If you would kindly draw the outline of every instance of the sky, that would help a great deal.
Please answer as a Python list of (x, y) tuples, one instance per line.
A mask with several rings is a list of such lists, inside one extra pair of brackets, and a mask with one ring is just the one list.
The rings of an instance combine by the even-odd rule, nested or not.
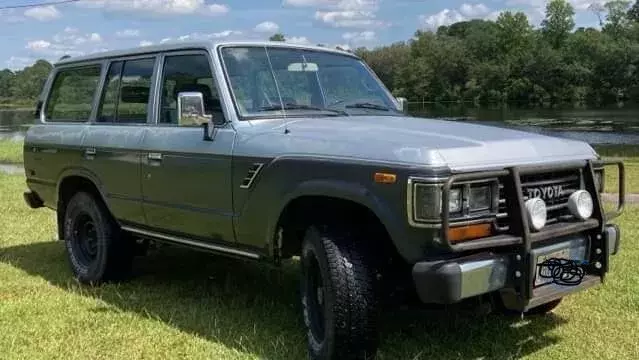
[[(134, 47), (173, 41), (212, 39), (223, 40), (265, 40), (277, 31), (283, 33), (289, 42), (305, 44), (321, 44), (346, 48), (371, 47), (410, 39), (417, 30), (434, 30), (439, 26), (474, 18), (495, 19), (502, 10), (523, 11), (528, 15), (533, 25), (538, 26), (543, 17), (546, 0), (258, 0), (81, 0), (64, 4), (0, 10), (0, 68), (21, 69), (39, 59), (54, 61), (65, 55), (75, 56), (102, 51)], [(596, 16), (587, 9), (591, 3), (606, 0), (569, 0), (575, 8), (577, 26), (597, 26)], [(61, 0), (0, 0), (0, 7), (57, 2)]]

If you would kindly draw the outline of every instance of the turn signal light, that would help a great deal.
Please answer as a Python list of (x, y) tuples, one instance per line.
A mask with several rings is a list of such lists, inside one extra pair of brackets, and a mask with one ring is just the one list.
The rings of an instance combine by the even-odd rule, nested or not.
[(448, 231), (448, 239), (451, 243), (487, 237), (491, 235), (492, 231), (492, 226), (488, 223), (480, 224), (464, 226), (450, 228)]
[(396, 182), (397, 178), (395, 174), (387, 173), (375, 173), (374, 176), (374, 180), (376, 183), (387, 184), (392, 184)]

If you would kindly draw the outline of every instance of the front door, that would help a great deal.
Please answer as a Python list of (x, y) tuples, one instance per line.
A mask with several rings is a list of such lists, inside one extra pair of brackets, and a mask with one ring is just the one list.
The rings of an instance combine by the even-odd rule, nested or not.
[(142, 163), (142, 188), (144, 208), (148, 227), (152, 230), (202, 241), (217, 242), (234, 242), (232, 223), (233, 214), (231, 186), (231, 153), (236, 133), (231, 126), (219, 128), (212, 142), (203, 140), (203, 127), (196, 125), (180, 124), (178, 120), (177, 101), (179, 92), (199, 92), (203, 96), (205, 113), (217, 117), (224, 117), (221, 107), (207, 52), (185, 52), (166, 55), (162, 61), (160, 98), (158, 102), (158, 125), (147, 128), (142, 143), (143, 154)]

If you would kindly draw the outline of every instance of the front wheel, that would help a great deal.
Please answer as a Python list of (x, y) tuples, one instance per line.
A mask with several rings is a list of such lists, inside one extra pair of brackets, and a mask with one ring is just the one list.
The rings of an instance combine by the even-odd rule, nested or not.
[(308, 229), (303, 240), (301, 262), (301, 298), (307, 332), (309, 354), (311, 359), (373, 359), (377, 346), (378, 297), (375, 276), (376, 271), (371, 253), (348, 232), (322, 227), (313, 227)]

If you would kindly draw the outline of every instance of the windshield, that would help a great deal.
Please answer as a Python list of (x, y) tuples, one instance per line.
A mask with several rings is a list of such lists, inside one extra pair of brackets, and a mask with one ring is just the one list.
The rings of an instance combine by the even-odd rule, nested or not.
[(240, 46), (222, 48), (221, 53), (234, 100), (241, 117), (308, 116), (373, 115), (396, 115), (400, 114), (394, 101), (384, 87), (361, 61), (353, 57), (334, 53), (293, 48), (271, 47)]

